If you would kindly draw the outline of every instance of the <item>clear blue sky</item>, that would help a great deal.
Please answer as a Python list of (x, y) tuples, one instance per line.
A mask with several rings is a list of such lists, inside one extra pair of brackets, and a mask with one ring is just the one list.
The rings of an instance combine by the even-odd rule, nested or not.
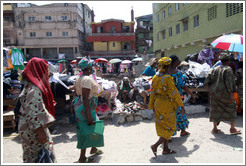
[[(95, 22), (101, 22), (101, 20), (113, 18), (116, 19), (121, 19), (127, 22), (132, 20), (131, 19), (131, 10), (133, 7), (134, 13), (134, 18), (137, 17), (145, 15), (152, 14), (153, 13), (152, 8), (152, 4), (154, 1), (38, 1), (31, 1), (27, 3), (32, 3), (37, 5), (41, 5), (53, 3), (82, 3), (87, 4), (90, 8), (94, 10), (95, 18)], [(156, 2), (160, 3), (160, 1), (155, 1)]]

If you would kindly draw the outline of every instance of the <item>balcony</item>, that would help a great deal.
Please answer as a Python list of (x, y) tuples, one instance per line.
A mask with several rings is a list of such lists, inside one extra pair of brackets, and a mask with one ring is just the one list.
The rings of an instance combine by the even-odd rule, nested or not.
[(126, 55), (131, 54), (135, 54), (135, 51), (133, 50), (122, 50), (120, 51), (89, 51), (88, 53), (91, 55), (112, 55), (125, 54)]
[(92, 34), (87, 34), (87, 42), (100, 42), (105, 41), (103, 42), (112, 41), (135, 41), (135, 33), (94, 33)]
[(13, 22), (7, 21), (3, 21), (3, 27), (14, 27), (14, 26)]

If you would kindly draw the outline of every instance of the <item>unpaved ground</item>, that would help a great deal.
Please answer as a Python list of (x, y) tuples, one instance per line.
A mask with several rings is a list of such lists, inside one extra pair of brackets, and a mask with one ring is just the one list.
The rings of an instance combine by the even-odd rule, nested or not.
[[(128, 123), (124, 125), (118, 126), (113, 125), (111, 119), (106, 119), (104, 135), (105, 146), (101, 148), (105, 153), (95, 158), (95, 162), (104, 164), (111, 163), (117, 164), (122, 163), (173, 163), (199, 163), (203, 164), (210, 163), (230, 163), (243, 164), (245, 153), (243, 147), (244, 136), (243, 123), (243, 116), (238, 116), (236, 124), (237, 128), (242, 130), (242, 135), (230, 135), (229, 131), (230, 123), (221, 123), (218, 128), (223, 130), (221, 133), (214, 135), (210, 133), (212, 126), (208, 118), (208, 112), (195, 114), (189, 115), (187, 116), (190, 121), (190, 126), (188, 130), (191, 134), (189, 137), (180, 137), (178, 131), (178, 135), (172, 138), (173, 142), (168, 145), (178, 153), (169, 155), (161, 155), (162, 149), (160, 146), (158, 149), (158, 154), (157, 158), (153, 158), (153, 154), (149, 146), (159, 139), (158, 138), (155, 130), (154, 119)], [(62, 122), (65, 122), (61, 120), (57, 122), (57, 127), (58, 133), (53, 136), (56, 155), (58, 163), (75, 164), (79, 157), (80, 152), (76, 147), (77, 142), (75, 126), (69, 125)], [(22, 163), (22, 148), (18, 135), (10, 130), (6, 130), (3, 134), (2, 145), (2, 160), (3, 164), (8, 163)], [(87, 155), (89, 156), (88, 150)]]

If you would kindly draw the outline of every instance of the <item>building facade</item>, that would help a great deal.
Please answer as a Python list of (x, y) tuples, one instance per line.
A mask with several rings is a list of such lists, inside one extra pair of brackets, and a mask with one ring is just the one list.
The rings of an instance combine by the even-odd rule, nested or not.
[(136, 33), (136, 53), (141, 54), (145, 54), (143, 53), (149, 54), (153, 54), (153, 18), (151, 13), (150, 15), (146, 15), (134, 18), (136, 19), (136, 21), (137, 25), (135, 35)]
[(15, 21), (14, 14), (14, 10), (16, 6), (16, 4), (8, 3), (4, 3), (3, 6), (3, 45), (4, 47), (9, 46), (14, 46), (18, 44), (17, 41), (17, 31), (14, 25)]
[(89, 7), (85, 4), (79, 3), (55, 3), (53, 4), (40, 6), (28, 7), (15, 7), (15, 16), (17, 32), (18, 43), (18, 47), (23, 49), (23, 52), (27, 59), (30, 59), (35, 56), (49, 60), (56, 60), (60, 58), (64, 58), (68, 60), (74, 59), (76, 57), (80, 56), (84, 56), (87, 54), (88, 46), (86, 42), (86, 33), (91, 33), (90, 23), (91, 21), (91, 11)]
[(197, 53), (202, 49), (204, 45), (209, 44), (218, 37), (224, 34), (234, 33), (237, 34), (242, 34), (243, 28), (243, 3), (153, 3), (153, 21), (154, 30), (153, 34), (154, 42), (154, 51), (156, 55), (160, 57), (165, 56), (169, 56), (175, 54), (181, 58), (179, 59), (185, 60), (186, 55), (190, 54)]
[(97, 23), (92, 21), (91, 25), (92, 29), (92, 33), (91, 34), (87, 34), (87, 42), (88, 42), (92, 43), (93, 47), (93, 49), (87, 53), (93, 59), (102, 57), (105, 58), (117, 58), (126, 59), (133, 58), (135, 55), (135, 40), (134, 25), (135, 23), (133, 19), (133, 11), (132, 9), (131, 22), (125, 22), (124, 20), (114, 19), (107, 19)]

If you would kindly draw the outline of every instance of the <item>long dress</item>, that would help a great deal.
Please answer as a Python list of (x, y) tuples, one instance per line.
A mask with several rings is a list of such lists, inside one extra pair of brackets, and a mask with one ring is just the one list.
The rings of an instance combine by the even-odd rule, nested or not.
[(231, 93), (235, 92), (236, 90), (236, 86), (233, 72), (231, 68), (232, 67), (220, 65), (214, 68), (205, 80), (205, 84), (209, 86), (210, 90), (210, 122), (217, 122), (224, 121), (235, 122), (237, 114), (236, 109), (236, 102), (230, 103), (231, 97)]
[(152, 82), (150, 98), (149, 105), (149, 109), (154, 109), (155, 111), (155, 123), (157, 135), (166, 139), (169, 140), (173, 134), (176, 130), (176, 109), (181, 106), (183, 106), (183, 104), (179, 93), (176, 87), (175, 86), (172, 76), (167, 74), (162, 76), (157, 76), (160, 74), (158, 74), (153, 77)]
[[(185, 130), (189, 125), (189, 121), (187, 119), (186, 114), (182, 115), (181, 112), (181, 107), (180, 107), (176, 110), (177, 118), (176, 130), (173, 135), (176, 135), (176, 131), (180, 129), (181, 130)], [(174, 80), (175, 85), (178, 90), (180, 94), (181, 97), (183, 93), (183, 87), (185, 86), (186, 76), (179, 71), (175, 74), (172, 74), (172, 76)]]
[(38, 142), (36, 138), (37, 138), (37, 131), (36, 133), (37, 128), (41, 127), (41, 126), (45, 127), (44, 131), (45, 130), (48, 140), (45, 144), (53, 153), (54, 155), (53, 145), (53, 141), (52, 139), (47, 125), (55, 121), (54, 117), (51, 115), (45, 107), (43, 99), (41, 90), (36, 86), (33, 84), (29, 82), (23, 82), (24, 86), (24, 88), (19, 97), (20, 97), (21, 106), (20, 111), (21, 115), (19, 119), (19, 124), (18, 129), (20, 138), (22, 143), (23, 153), (23, 159), (24, 163), (32, 163), (37, 162), (38, 156), (39, 155), (44, 144)]
[[(99, 121), (99, 119), (97, 116), (96, 112), (95, 107), (97, 104), (98, 88), (98, 84), (89, 76), (81, 75), (75, 82), (75, 90), (77, 95), (81, 95), (82, 93), (82, 88), (86, 88), (91, 90), (90, 93), (89, 95), (88, 93), (89, 102), (91, 110), (91, 114), (93, 121)], [(88, 127), (86, 115), (86, 111), (84, 107), (83, 100), (82, 103), (82, 108), (81, 112), (77, 110), (75, 110), (76, 115), (77, 119), (77, 140), (78, 140), (77, 144), (77, 148), (80, 149), (84, 149), (90, 147), (99, 147), (104, 146), (104, 144), (103, 139), (99, 140), (97, 143), (88, 141), (86, 135), (86, 133), (84, 132)]]

